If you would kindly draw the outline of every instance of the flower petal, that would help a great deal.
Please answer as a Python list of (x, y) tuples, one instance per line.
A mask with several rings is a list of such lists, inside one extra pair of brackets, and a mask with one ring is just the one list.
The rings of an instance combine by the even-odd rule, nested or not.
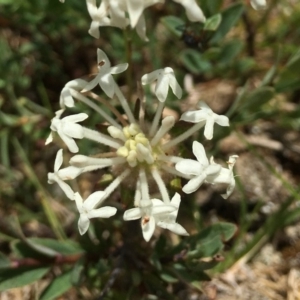
[(267, 5), (265, 0), (251, 0), (250, 2), (252, 7), (256, 10), (265, 9)]
[(192, 149), (193, 147), (193, 153), (197, 159), (199, 163), (205, 167), (207, 167), (209, 164), (205, 151), (205, 150), (202, 144), (196, 141), (194, 141), (193, 144)]
[(51, 131), (47, 139), (46, 140), (45, 145), (47, 145), (53, 141), (53, 135), (52, 131)]
[(77, 191), (74, 195), (74, 199), (76, 203), (77, 208), (80, 214), (83, 212), (82, 206), (83, 204), (83, 200), (81, 196)]
[(79, 149), (76, 143), (73, 138), (70, 137), (64, 134), (62, 130), (61, 129), (58, 133), (61, 138), (64, 142), (68, 148), (70, 152), (75, 153), (76, 153), (80, 150)]
[(146, 42), (150, 41), (149, 40), (146, 35), (146, 25), (145, 18), (143, 14), (142, 13), (139, 19), (135, 28), (136, 28), (136, 31), (139, 37)]
[(115, 91), (115, 86), (116, 84), (111, 74), (107, 73), (108, 74), (103, 75), (100, 80), (99, 82), (100, 86), (105, 93), (108, 97), (113, 98)]
[(61, 150), (57, 150), (59, 151), (57, 152), (55, 161), (54, 166), (54, 172), (57, 172), (61, 166), (63, 162), (63, 149), (59, 149)]
[(207, 176), (214, 175), (215, 175), (220, 172), (222, 168), (221, 165), (215, 164), (211, 165), (209, 165), (205, 170), (205, 172)]
[(142, 214), (141, 213), (141, 209), (139, 208), (131, 208), (133, 209), (126, 210), (124, 213), (123, 218), (125, 221), (134, 220), (141, 218)]
[(64, 192), (66, 195), (70, 200), (74, 200), (74, 192), (68, 184), (58, 178), (57, 179), (56, 181), (57, 183)]
[(97, 60), (98, 64), (100, 63), (104, 63), (100, 68), (100, 73), (105, 73), (110, 69), (111, 65), (110, 61), (105, 52), (98, 48), (97, 51)]
[(203, 170), (203, 166), (197, 161), (189, 159), (184, 159), (175, 164), (175, 169), (178, 171), (184, 174), (191, 175), (199, 175)]
[(180, 99), (182, 96), (182, 90), (176, 79), (175, 75), (174, 74), (170, 74), (169, 77), (169, 84), (173, 92), (178, 99)]
[(127, 69), (129, 64), (128, 63), (124, 63), (113, 67), (111, 67), (110, 72), (110, 74), (118, 74), (123, 72)]
[(139, 0), (126, 0), (127, 8), (130, 19), (130, 23), (132, 28), (134, 28), (136, 25), (144, 9), (143, 1)]
[(84, 131), (82, 126), (78, 124), (74, 123), (67, 123), (63, 122), (61, 128), (65, 135), (69, 136), (70, 137), (78, 139), (82, 139), (84, 136)]
[(74, 179), (79, 176), (82, 172), (83, 170), (79, 168), (72, 166), (70, 166), (59, 170), (57, 173), (60, 179), (65, 180), (70, 180)]
[(84, 201), (83, 206), (87, 211), (93, 210), (97, 204), (100, 204), (102, 199), (107, 194), (103, 191), (98, 191), (93, 193)]
[(214, 120), (215, 122), (214, 118), (208, 117), (210, 118), (207, 118), (204, 131), (204, 136), (207, 138), (205, 139), (211, 140), (213, 136), (213, 132)]
[(78, 226), (80, 234), (83, 235), (88, 230), (90, 223), (90, 221), (86, 214), (80, 214), (80, 217), (78, 222)]
[(180, 120), (187, 121), (185, 122), (197, 123), (203, 121), (201, 122), (205, 122), (207, 118), (207, 113), (202, 110), (199, 110), (195, 111), (188, 111), (182, 114), (180, 118)]
[(150, 73), (146, 74), (142, 76), (141, 81), (142, 85), (150, 84), (156, 80), (157, 80), (157, 79), (161, 74), (163, 70), (161, 69), (157, 70), (156, 70)]
[(179, 235), (183, 235), (188, 236), (189, 234), (180, 224), (176, 223), (171, 223), (161, 222), (161, 221), (156, 224), (162, 228), (167, 229)]
[(102, 74), (98, 73), (94, 79), (93, 79), (89, 82), (87, 84), (83, 89), (82, 92), (89, 91), (96, 87), (99, 82), (101, 78)]
[(229, 126), (229, 118), (226, 116), (222, 115), (218, 115), (214, 114), (216, 115), (215, 119), (215, 123), (216, 123), (221, 126)]
[(160, 102), (165, 102), (166, 99), (168, 94), (169, 86), (169, 80), (168, 76), (164, 75), (160, 76), (159, 75), (155, 89), (155, 93), (157, 97)]
[(148, 242), (151, 238), (154, 232), (155, 228), (155, 220), (153, 216), (152, 215), (146, 223), (142, 218), (142, 231), (144, 239)]
[(93, 218), (108, 218), (116, 214), (117, 210), (115, 207), (105, 206), (107, 207), (100, 207), (102, 208), (92, 210), (88, 212), (88, 216), (90, 219)]
[(196, 191), (202, 184), (204, 181), (206, 177), (206, 175), (207, 174), (203, 173), (202, 174), (198, 176), (191, 179), (182, 189), (185, 193), (189, 194)]
[(175, 207), (171, 205), (159, 205), (157, 206), (153, 206), (152, 209), (152, 215), (163, 214), (172, 212), (177, 209), (175, 208), (177, 207)]
[(80, 114), (71, 115), (63, 118), (63, 121), (67, 123), (77, 123), (83, 121), (88, 118), (88, 115), (85, 113), (78, 113)]

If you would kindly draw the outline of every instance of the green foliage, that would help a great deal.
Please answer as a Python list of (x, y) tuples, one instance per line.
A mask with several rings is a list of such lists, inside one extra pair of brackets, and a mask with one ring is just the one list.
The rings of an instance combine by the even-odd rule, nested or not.
[[(56, 147), (43, 148), (49, 132), (49, 122), (57, 108), (61, 88), (70, 80), (94, 72), (97, 46), (110, 53), (112, 61), (120, 63), (130, 60), (135, 64), (127, 78), (119, 77), (120, 83), (130, 90), (141, 75), (157, 67), (171, 66), (177, 73), (182, 82), (186, 73), (192, 73), (196, 88), (220, 82), (235, 89), (225, 109), (231, 125), (230, 131), (247, 133), (263, 120), (272, 125), (267, 133), (274, 140), (278, 134), (285, 150), (274, 154), (275, 159), (283, 159), (298, 148), (284, 144), (284, 139), (290, 129), (294, 133), (300, 130), (299, 114), (300, 54), (296, 41), (300, 39), (299, 22), (300, 18), (299, 5), (289, 11), (288, 22), (284, 12), (285, 2), (279, 10), (274, 1), (269, 10), (256, 12), (241, 1), (229, 6), (222, 0), (205, 0), (199, 1), (208, 20), (203, 24), (189, 22), (183, 9), (165, 3), (163, 10), (158, 7), (146, 9), (146, 20), (149, 43), (142, 42), (136, 33), (127, 28), (126, 32), (110, 27), (101, 29), (101, 39), (96, 41), (86, 33), (91, 23), (84, 1), (67, 1), (63, 6), (58, 0), (0, 0), (1, 9), (0, 68), (0, 201), (1, 220), (0, 269), (0, 291), (23, 286), (44, 278), (50, 282), (38, 297), (43, 300), (57, 298), (72, 288), (80, 295), (83, 286), (97, 296), (104, 290), (106, 299), (180, 299), (176, 292), (186, 289), (202, 291), (202, 281), (207, 281), (218, 271), (224, 271), (241, 257), (253, 254), (257, 248), (286, 226), (299, 221), (300, 210), (294, 205), (300, 193), (257, 153), (250, 144), (241, 138), (246, 150), (267, 166), (270, 173), (277, 177), (291, 196), (283, 199), (278, 212), (263, 219), (259, 210), (261, 203), (250, 213), (246, 198), (240, 200), (240, 218), (232, 220), (227, 214), (224, 219), (228, 221), (211, 224), (211, 219), (201, 205), (195, 204), (197, 195), (186, 196), (183, 212), (180, 218), (189, 227), (192, 218), (197, 218), (199, 230), (188, 237), (180, 237), (176, 240), (164, 232), (147, 244), (142, 239), (138, 223), (124, 225), (121, 214), (127, 204), (134, 196), (127, 186), (116, 197), (123, 197), (124, 207), (116, 200), (119, 213), (114, 221), (94, 221), (89, 232), (84, 237), (78, 237), (76, 224), (78, 216), (73, 207), (54, 186), (47, 187), (47, 172), (52, 171)], [(81, 184), (93, 188), (106, 185), (113, 177), (106, 173), (96, 182), (88, 178)], [(180, 115), (182, 106), (191, 103), (168, 99), (171, 108)], [(199, 41), (199, 47), (190, 48), (183, 39), (184, 32)], [(170, 189), (178, 191), (184, 183), (176, 177), (170, 181)], [(88, 120), (95, 129), (103, 121), (96, 114)], [(221, 151), (218, 146), (206, 141), (212, 154)], [(196, 100), (215, 99), (202, 91)], [(86, 144), (82, 152), (97, 151), (96, 147)], [(255, 220), (259, 220), (260, 229), (254, 232)], [(192, 155), (181, 145), (186, 158)], [(254, 239), (245, 238), (249, 229)], [(55, 278), (53, 270), (59, 270), (61, 274)], [(2, 217), (2, 215), (18, 215), (18, 219), (13, 217)], [(218, 215), (217, 207), (209, 212)], [(246, 193), (240, 186), (242, 196)]]

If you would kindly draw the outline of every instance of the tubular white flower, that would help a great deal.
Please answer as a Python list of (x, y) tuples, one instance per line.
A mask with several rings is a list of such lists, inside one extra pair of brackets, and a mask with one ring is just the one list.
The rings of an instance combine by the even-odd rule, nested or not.
[(264, 9), (267, 7), (266, 0), (251, 0), (250, 2), (252, 6), (255, 10), (259, 10)]
[(68, 107), (74, 107), (74, 100), (71, 94), (70, 88), (71, 89), (75, 89), (73, 90), (79, 91), (83, 89), (87, 84), (88, 82), (82, 79), (76, 79), (67, 83), (62, 90), (60, 96), (60, 107), (63, 109), (65, 109), (66, 105)]
[[(213, 184), (223, 183), (228, 185), (226, 192), (227, 193), (220, 195), (225, 199), (227, 199), (232, 193), (235, 187), (235, 181), (233, 172), (233, 168), (235, 164), (238, 157), (237, 155), (233, 155), (229, 157), (228, 165), (228, 169), (226, 168), (222, 168), (220, 172), (216, 174), (211, 174), (206, 177), (206, 182)], [(211, 165), (215, 164), (213, 160), (213, 158), (211, 158)]]
[(107, 206), (96, 209), (95, 208), (96, 206), (100, 204), (105, 196), (105, 192), (101, 191), (100, 191), (92, 193), (83, 203), (83, 200), (79, 193), (75, 193), (74, 198), (75, 196), (76, 205), (78, 210), (80, 214), (80, 217), (78, 222), (78, 226), (80, 234), (83, 235), (88, 230), (91, 218), (108, 218), (116, 214), (117, 209), (114, 207)]
[[(171, 200), (170, 204), (174, 206), (177, 209), (172, 212), (166, 214), (162, 214), (155, 216), (155, 220), (156, 220), (158, 226), (162, 228), (167, 229), (179, 235), (185, 235), (185, 236), (189, 235), (188, 233), (180, 224), (176, 223), (176, 220), (181, 200), (180, 194), (176, 193), (175, 194)], [(162, 204), (160, 200), (154, 199), (151, 201), (155, 201), (156, 205), (160, 205)]]
[(189, 159), (184, 159), (178, 162), (175, 166), (176, 170), (184, 174), (191, 175), (194, 177), (188, 181), (189, 182), (184, 186), (182, 190), (188, 194), (193, 192), (197, 190), (202, 184), (209, 175), (217, 175), (221, 170), (221, 166), (217, 164), (209, 164), (203, 145), (196, 141), (193, 141), (193, 152), (197, 159), (196, 161)]
[(134, 220), (142, 218), (141, 223), (142, 231), (144, 239), (148, 242), (152, 236), (154, 232), (155, 228), (155, 218), (157, 215), (169, 213), (175, 211), (176, 207), (169, 205), (165, 205), (163, 201), (156, 199), (149, 200), (139, 200), (139, 207), (126, 210), (123, 217), (125, 221)]
[[(65, 117), (61, 120), (60, 117), (64, 110), (60, 110), (56, 112), (56, 116), (52, 119), (51, 126), (50, 125), (51, 130), (57, 132), (58, 134), (65, 143), (70, 151), (73, 153), (75, 153), (79, 151), (78, 147), (75, 143), (74, 138), (78, 139), (82, 139), (84, 136), (84, 131), (82, 126), (76, 123), (84, 120), (89, 117), (87, 114), (83, 113), (78, 114)], [(53, 137), (51, 132), (50, 135), (46, 141), (46, 145), (53, 141)]]
[(113, 97), (115, 93), (115, 89), (116, 85), (114, 80), (112, 76), (112, 74), (118, 74), (124, 71), (128, 68), (128, 63), (120, 64), (114, 67), (111, 67), (111, 64), (106, 54), (100, 49), (98, 49), (97, 52), (98, 69), (99, 71), (95, 78), (91, 81), (84, 87), (84, 91), (88, 91), (91, 90), (99, 84), (102, 89), (108, 97), (112, 98)]
[(185, 8), (188, 19), (192, 22), (200, 22), (204, 23), (206, 20), (205, 16), (204, 16), (203, 12), (195, 0), (172, 0), (175, 2), (179, 3)]
[(99, 8), (97, 6), (96, 0), (86, 0), (87, 6), (88, 11), (92, 19), (92, 22), (90, 28), (88, 32), (92, 37), (98, 38), (100, 37), (99, 28), (99, 27), (104, 26), (112, 26), (111, 21), (108, 17), (108, 12), (107, 8), (108, 4), (108, 1), (106, 0), (101, 1)]
[(171, 87), (172, 91), (179, 100), (182, 96), (182, 90), (177, 81), (175, 77), (175, 75), (173, 69), (169, 67), (165, 67), (167, 68), (157, 70), (150, 73), (144, 75), (141, 79), (143, 85), (150, 84), (155, 81), (157, 80), (156, 86), (155, 89), (155, 93), (159, 101), (164, 102), (165, 102), (166, 99), (168, 94), (169, 87)]
[(66, 195), (70, 200), (74, 200), (74, 192), (68, 184), (63, 181), (64, 180), (71, 178), (75, 176), (76, 178), (76, 171), (78, 170), (77, 168), (73, 168), (73, 169), (69, 168), (66, 173), (66, 169), (64, 169), (63, 173), (59, 173), (59, 169), (61, 166), (63, 162), (63, 151), (61, 148), (57, 153), (54, 165), (54, 173), (48, 173), (48, 184), (52, 184), (56, 182), (64, 192)]
[(229, 120), (227, 116), (215, 114), (205, 103), (201, 101), (198, 106), (199, 106), (200, 110), (194, 111), (190, 111), (186, 112), (181, 116), (180, 120), (183, 120), (188, 122), (197, 123), (205, 121), (206, 122), (205, 126), (204, 135), (208, 140), (212, 139), (213, 135), (213, 129), (214, 123), (216, 123), (221, 126), (229, 126)]

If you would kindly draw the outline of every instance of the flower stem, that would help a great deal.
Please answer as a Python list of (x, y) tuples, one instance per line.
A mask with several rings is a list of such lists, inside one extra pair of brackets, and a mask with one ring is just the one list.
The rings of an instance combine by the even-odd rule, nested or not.
[(159, 102), (154, 119), (152, 124), (151, 127), (149, 134), (150, 137), (152, 137), (157, 129), (159, 122), (159, 121), (161, 117), (164, 106), (164, 102)]
[(84, 135), (84, 137), (97, 142), (111, 147), (117, 149), (121, 147), (122, 146), (118, 141), (113, 138), (109, 136), (93, 130), (83, 127)]
[(118, 128), (121, 128), (121, 126), (104, 111), (98, 106), (86, 97), (77, 91), (73, 89), (70, 89), (70, 92), (73, 97), (80, 101), (84, 103), (95, 110), (97, 112), (108, 122), (112, 125)]
[(132, 123), (136, 123), (136, 121), (130, 108), (127, 101), (119, 87), (115, 82), (115, 93), (120, 102), (131, 124)]
[(205, 121), (203, 122), (201, 122), (197, 123), (188, 130), (183, 133), (174, 139), (170, 141), (163, 145), (162, 146), (162, 150), (166, 151), (168, 149), (174, 146), (188, 138), (205, 125)]
[(165, 184), (161, 177), (161, 176), (157, 170), (158, 169), (152, 169), (151, 172), (153, 177), (157, 184), (162, 197), (162, 201), (163, 199), (164, 203), (169, 204), (170, 202), (170, 198)]
[(127, 168), (129, 169), (124, 170), (119, 176), (115, 178), (111, 184), (104, 190), (106, 194), (105, 195), (101, 200), (101, 202), (97, 204), (97, 205), (101, 204), (104, 200), (108, 198), (112, 192), (116, 189), (125, 178), (130, 174), (131, 170), (131, 169)]
[(141, 168), (139, 173), (139, 177), (141, 190), (142, 200), (145, 201), (143, 200), (148, 201), (146, 200), (150, 201), (149, 190), (149, 188), (146, 175), (145, 170), (144, 168)]

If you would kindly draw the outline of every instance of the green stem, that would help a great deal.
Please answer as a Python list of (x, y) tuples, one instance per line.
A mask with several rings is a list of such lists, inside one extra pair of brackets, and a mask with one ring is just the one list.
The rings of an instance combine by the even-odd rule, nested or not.
[(33, 169), (29, 161), (27, 156), (19, 142), (16, 138), (13, 138), (13, 143), (17, 151), (16, 152), (18, 153), (24, 164), (25, 170), (29, 179), (39, 192), (40, 198), (42, 203), (43, 209), (47, 217), (53, 231), (57, 237), (57, 238), (61, 240), (65, 240), (66, 236), (60, 222), (54, 212), (50, 204), (49, 199), (51, 198), (40, 182)]

